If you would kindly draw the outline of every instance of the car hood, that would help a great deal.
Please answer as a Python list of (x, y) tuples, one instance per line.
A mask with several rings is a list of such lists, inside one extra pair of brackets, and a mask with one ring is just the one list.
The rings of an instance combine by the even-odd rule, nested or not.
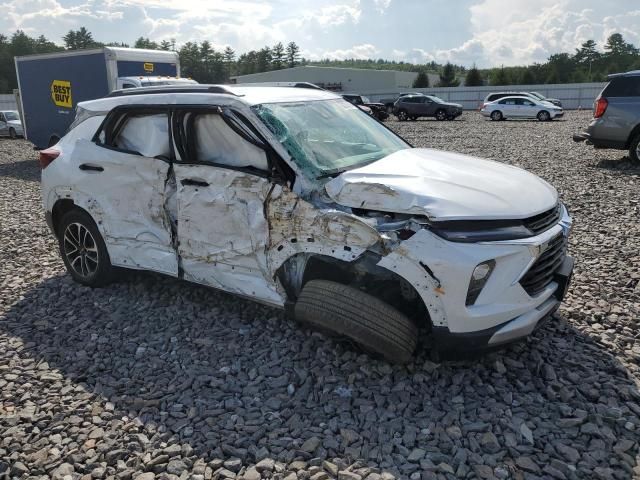
[(7, 122), (7, 124), (12, 126), (22, 128), (22, 124), (20, 120), (11, 120)]
[(542, 179), (522, 169), (497, 162), (454, 153), (428, 149), (404, 149), (366, 166), (345, 172), (325, 184), (325, 189), (330, 198), (337, 203), (349, 207), (408, 214), (425, 215), (432, 220), (495, 219), (514, 219), (527, 218), (550, 209), (558, 202), (558, 195), (555, 189)]

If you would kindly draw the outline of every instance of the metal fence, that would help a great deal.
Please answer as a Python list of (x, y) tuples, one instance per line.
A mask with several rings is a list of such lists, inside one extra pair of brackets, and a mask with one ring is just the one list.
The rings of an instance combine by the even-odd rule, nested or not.
[[(538, 92), (547, 97), (561, 100), (565, 109), (591, 109), (594, 101), (606, 84), (602, 83), (578, 83), (572, 84), (524, 85), (469, 87), (464, 87), (409, 89), (406, 91), (414, 91), (437, 96), (447, 101), (461, 104), (467, 110), (477, 109), (489, 93), (495, 92), (510, 91), (514, 92), (519, 91)], [(378, 101), (397, 97), (401, 91), (377, 91), (357, 92), (367, 96), (373, 101)]]
[(13, 94), (1, 94), (0, 97), (0, 110), (18, 110), (15, 98)]

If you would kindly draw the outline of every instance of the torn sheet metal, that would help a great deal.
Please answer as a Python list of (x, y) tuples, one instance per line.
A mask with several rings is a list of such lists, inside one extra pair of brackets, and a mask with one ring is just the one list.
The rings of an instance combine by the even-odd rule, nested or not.
[(112, 264), (132, 268), (147, 269), (177, 276), (178, 269), (177, 256), (172, 244), (171, 231), (167, 221), (165, 209), (165, 182), (170, 164), (166, 162), (103, 148), (87, 140), (78, 140), (72, 153), (73, 162), (77, 164), (93, 164), (102, 167), (104, 171), (78, 170), (77, 175), (82, 177), (74, 181), (74, 201), (89, 212), (102, 231)]
[(152, 158), (158, 156), (168, 158), (170, 153), (168, 127), (168, 119), (166, 114), (159, 114), (157, 115), (149, 115), (129, 118), (116, 139), (116, 143), (118, 148), (139, 153), (143, 156)]
[[(267, 179), (245, 173), (217, 167), (200, 165), (179, 165), (174, 166), (178, 193), (178, 250), (185, 279), (209, 285), (238, 294), (250, 296), (269, 303), (280, 305), (284, 303), (267, 269), (266, 254), (269, 232), (264, 210), (264, 205), (272, 185)], [(188, 180), (195, 180), (207, 186), (188, 185)]]
[(264, 150), (240, 138), (227, 124), (219, 114), (197, 115), (194, 124), (197, 140), (196, 145), (198, 161), (208, 162), (235, 167), (253, 167), (259, 170), (268, 171), (268, 162)]
[(428, 149), (406, 149), (397, 152), (369, 165), (343, 173), (325, 185), (326, 192), (335, 202), (349, 207), (426, 216), (433, 220), (490, 219), (502, 219), (525, 218), (548, 210), (556, 204), (558, 196), (556, 190), (542, 179), (524, 170), (496, 162), (454, 153)]
[(318, 207), (302, 199), (285, 187), (276, 184), (266, 205), (270, 231), (269, 256), (269, 267), (272, 274), (289, 258), (297, 253), (316, 253), (347, 261), (352, 261), (357, 258), (369, 248), (379, 243), (381, 238), (378, 232), (360, 218), (352, 214), (324, 207)]

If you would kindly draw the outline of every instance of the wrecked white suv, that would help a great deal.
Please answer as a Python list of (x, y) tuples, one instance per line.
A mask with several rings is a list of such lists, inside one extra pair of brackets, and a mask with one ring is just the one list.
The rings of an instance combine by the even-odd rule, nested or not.
[(569, 283), (574, 262), (566, 253), (571, 220), (555, 189), (536, 176), (515, 167), (453, 153), (414, 148), (383, 125), (340, 97), (325, 91), (304, 88), (195, 86), (120, 91), (106, 98), (79, 104), (75, 123), (60, 143), (40, 153), (43, 199), (47, 220), (59, 241), (61, 257), (74, 280), (97, 287), (110, 281), (114, 266), (155, 271), (284, 308), (302, 323), (349, 338), (394, 362), (408, 361), (416, 348), (419, 328), (429, 329), (438, 348), (490, 347), (525, 337), (558, 308)]

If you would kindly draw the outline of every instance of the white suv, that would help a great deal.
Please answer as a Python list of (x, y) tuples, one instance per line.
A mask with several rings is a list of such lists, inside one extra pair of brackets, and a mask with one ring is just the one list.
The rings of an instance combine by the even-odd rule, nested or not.
[(524, 337), (560, 306), (574, 265), (565, 252), (571, 221), (554, 188), (534, 175), (512, 166), (453, 153), (415, 148), (350, 103), (327, 91), (297, 88), (193, 86), (120, 91), (107, 98), (81, 103), (72, 129), (57, 145), (41, 152), (43, 202), (48, 222), (58, 239), (63, 260), (74, 280), (89, 286), (105, 285), (113, 276), (114, 266), (153, 271), (203, 284), (286, 309), (301, 322), (348, 337), (393, 361), (407, 362), (416, 348), (419, 328), (428, 328), (441, 348), (491, 347)]

